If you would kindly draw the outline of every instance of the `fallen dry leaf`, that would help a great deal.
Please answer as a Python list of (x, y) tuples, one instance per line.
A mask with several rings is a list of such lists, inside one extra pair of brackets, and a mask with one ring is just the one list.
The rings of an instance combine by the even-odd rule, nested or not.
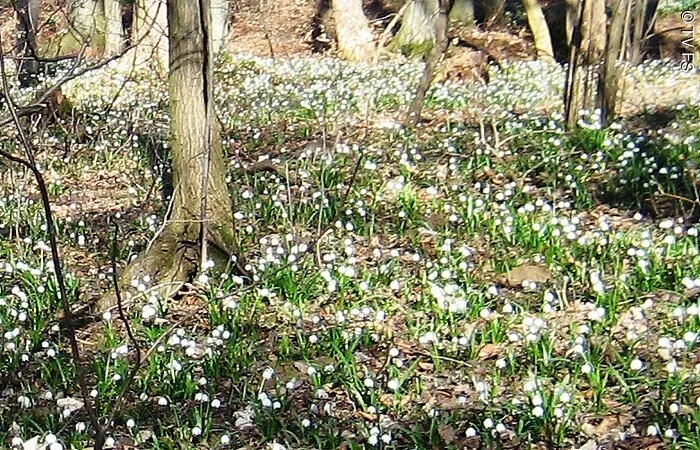
[(441, 424), (438, 428), (438, 433), (443, 440), (447, 444), (451, 444), (457, 440), (456, 432), (454, 428), (449, 425), (445, 424)]

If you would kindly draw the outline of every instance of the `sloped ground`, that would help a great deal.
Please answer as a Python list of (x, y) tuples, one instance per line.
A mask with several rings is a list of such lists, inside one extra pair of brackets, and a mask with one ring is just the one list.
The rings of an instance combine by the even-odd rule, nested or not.
[[(219, 66), (217, 96), (230, 162), (230, 186), (243, 245), (258, 281), (244, 287), (222, 267), (207, 271), (179, 300), (165, 301), (147, 293), (152, 280), (135, 280), (135, 302), (126, 306), (142, 356), (147, 359), (109, 430), (109, 445), (144, 448), (588, 448), (696, 448), (700, 442), (698, 356), (700, 261), (693, 200), (697, 186), (699, 97), (693, 76), (667, 66), (651, 65), (632, 70), (629, 76), (645, 86), (690, 86), (688, 101), (667, 94), (655, 113), (641, 113), (627, 121), (601, 131), (593, 114), (585, 114), (578, 131), (567, 135), (560, 126), (561, 71), (533, 63), (518, 63), (492, 73), (490, 85), (451, 83), (436, 86), (427, 97), (426, 122), (418, 129), (401, 129), (396, 123), (410, 98), (421, 67), (386, 63), (370, 68), (323, 58), (270, 59), (233, 55)], [(131, 82), (107, 69), (74, 82), (65, 92), (75, 101), (74, 119), (87, 137), (79, 141), (58, 127), (33, 135), (51, 191), (70, 285), (81, 304), (109, 289), (111, 231), (106, 222), (119, 224), (117, 263), (120, 268), (157, 233), (168, 202), (159, 191), (168, 166), (158, 156), (168, 135), (165, 85), (145, 74)], [(36, 194), (28, 174), (4, 165), (0, 206), (0, 385), (0, 436), (8, 447), (31, 441), (89, 448), (86, 412), (80, 407), (64, 335), (52, 324), (58, 310)], [(123, 387), (136, 353), (115, 311), (82, 326), (79, 342), (92, 370), (91, 389), (107, 412)], [(242, 168), (269, 157), (289, 179), (269, 172), (248, 173)], [(18, 152), (12, 132), (3, 130), (2, 148)]]

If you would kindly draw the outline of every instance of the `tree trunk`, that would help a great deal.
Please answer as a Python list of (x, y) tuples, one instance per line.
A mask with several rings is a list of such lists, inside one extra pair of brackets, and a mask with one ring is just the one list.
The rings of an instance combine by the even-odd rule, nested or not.
[(578, 24), (579, 19), (583, 14), (583, 21), (580, 25), (581, 39), (580, 51), (582, 64), (588, 64), (598, 62), (605, 51), (606, 39), (607, 18), (605, 10), (605, 0), (594, 0), (590, 1), (576, 0), (565, 0), (566, 4), (566, 28), (567, 44), (570, 48), (573, 44), (572, 39), (574, 29)]
[(618, 65), (618, 60), (623, 48), (623, 38), (627, 5), (632, 0), (613, 0), (613, 10), (607, 42), (604, 63), (600, 74), (598, 86), (598, 100), (602, 113), (603, 125), (609, 124), (616, 114), (620, 73), (620, 69)]
[(224, 46), (225, 41), (229, 31), (229, 25), (228, 21), (229, 17), (229, 0), (210, 0), (211, 4), (212, 24), (211, 31), (213, 51), (214, 55), (217, 56)]
[(364, 13), (361, 0), (332, 0), (332, 6), (334, 15), (339, 52), (344, 58), (354, 61), (366, 61), (372, 58), (374, 47), (374, 39), (367, 18)]
[[(162, 75), (167, 74), (169, 61), (168, 34), (168, 21), (166, 0), (137, 0), (134, 7), (134, 24), (133, 29), (134, 37), (131, 41), (136, 45), (134, 57), (129, 61), (138, 67), (150, 66)], [(192, 0), (196, 5), (196, 0)]]
[(36, 59), (37, 45), (37, 41), (36, 30), (39, 19), (40, 6), (40, 0), (18, 0), (15, 4), (18, 23), (15, 53), (24, 59), (19, 60), (17, 70), (19, 80), (22, 87), (26, 87), (31, 85), (36, 82), (36, 78), (39, 68), (39, 64)]
[[(160, 286), (159, 293), (164, 296), (170, 296), (195, 276), (201, 259), (209, 257), (223, 267), (237, 251), (233, 225), (232, 206), (225, 179), (226, 168), (218, 123), (214, 118), (213, 89), (213, 43), (208, 31), (211, 21), (209, 0), (170, 0), (168, 11), (170, 60), (169, 87), (171, 114), (171, 144), (174, 196), (170, 215), (163, 230), (148, 249), (127, 268), (121, 278), (123, 284), (128, 285), (132, 279), (140, 279), (147, 274)], [(204, 28), (200, 17), (199, 1), (205, 8)]]
[(522, 0), (526, 13), (528, 23), (533, 35), (537, 58), (543, 60), (554, 61), (554, 54), (549, 29), (542, 10), (541, 6), (537, 0)]
[(572, 39), (574, 30), (577, 25), (578, 18), (580, 14), (579, 8), (580, 6), (580, 0), (565, 0), (565, 27), (567, 47), (570, 47), (572, 44)]
[(631, 31), (629, 57), (631, 63), (636, 65), (642, 62), (646, 53), (649, 49), (647, 37), (653, 30), (656, 16), (656, 12), (658, 5), (658, 0), (637, 0), (633, 6), (632, 19), (633, 25)]
[(395, 37), (392, 45), (407, 54), (412, 56), (419, 55), (428, 55), (435, 43), (435, 38), (436, 20), (438, 13), (438, 0), (409, 0), (411, 2), (406, 9), (401, 26)]
[(78, 52), (86, 43), (95, 51), (100, 52), (104, 47), (104, 41), (100, 31), (104, 30), (104, 15), (99, 0), (72, 0), (68, 6), (67, 14), (69, 22), (69, 27), (66, 34), (62, 38), (60, 42), (60, 54), (66, 54)]
[(104, 12), (105, 30), (105, 38), (104, 36), (105, 48), (104, 52), (107, 57), (119, 54), (123, 50), (124, 42), (124, 37), (122, 25), (122, 8), (119, 0), (102, 0), (102, 8)]
[(475, 26), (475, 8), (473, 0), (455, 0), (449, 14), (449, 19), (454, 22), (456, 22), (464, 26), (469, 27)]
[(435, 70), (438, 63), (444, 54), (448, 46), (449, 6), (449, 0), (439, 0), (437, 19), (435, 25), (436, 45), (434, 45), (427, 59), (425, 67), (421, 78), (419, 82), (416, 94), (409, 107), (407, 121), (408, 124), (413, 125), (417, 124), (420, 120), (422, 110), (425, 97), (435, 75)]
[(605, 11), (605, 0), (589, 0), (583, 2), (583, 20), (581, 26), (581, 33), (582, 41), (581, 45), (582, 57), (582, 63), (586, 65), (598, 62), (601, 58), (605, 51), (606, 43), (606, 35), (607, 19)]

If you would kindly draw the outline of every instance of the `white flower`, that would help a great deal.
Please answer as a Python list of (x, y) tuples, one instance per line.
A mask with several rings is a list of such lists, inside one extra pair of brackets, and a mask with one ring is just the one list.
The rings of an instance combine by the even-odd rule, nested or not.
[(494, 425), (493, 420), (490, 418), (486, 418), (483, 423), (485, 429), (491, 429)]
[(634, 358), (630, 363), (630, 369), (634, 371), (638, 371), (642, 369), (643, 368), (643, 364), (641, 360), (637, 358)]
[(192, 428), (191, 431), (192, 436), (200, 436), (202, 432), (202, 430), (200, 427), (196, 426)]
[(274, 375), (274, 371), (271, 367), (267, 367), (263, 372), (263, 375), (262, 375), (265, 380), (267, 380), (271, 379)]
[(144, 304), (142, 308), (141, 315), (143, 319), (147, 321), (152, 319), (152, 318), (156, 316), (157, 312), (155, 308), (150, 304)]
[(541, 406), (537, 406), (532, 409), (532, 414), (536, 417), (542, 417), (544, 413), (544, 411), (542, 407)]
[(388, 388), (394, 391), (398, 390), (399, 386), (399, 384), (398, 380), (394, 379), (390, 379), (392, 380), (389, 380), (388, 385), (387, 383)]
[(230, 443), (230, 439), (229, 435), (225, 434), (220, 437), (220, 441), (221, 445), (227, 445)]
[(476, 436), (476, 431), (473, 427), (469, 427), (466, 431), (466, 437), (472, 437)]

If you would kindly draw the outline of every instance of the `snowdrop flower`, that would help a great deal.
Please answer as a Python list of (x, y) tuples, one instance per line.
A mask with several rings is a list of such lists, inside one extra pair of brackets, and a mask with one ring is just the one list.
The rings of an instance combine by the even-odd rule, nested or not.
[(630, 363), (630, 369), (634, 371), (638, 371), (642, 369), (643, 368), (643, 364), (641, 360), (637, 358), (634, 358)]
[(271, 367), (267, 367), (263, 372), (263, 375), (262, 375), (265, 380), (270, 380), (274, 375), (274, 371)]

